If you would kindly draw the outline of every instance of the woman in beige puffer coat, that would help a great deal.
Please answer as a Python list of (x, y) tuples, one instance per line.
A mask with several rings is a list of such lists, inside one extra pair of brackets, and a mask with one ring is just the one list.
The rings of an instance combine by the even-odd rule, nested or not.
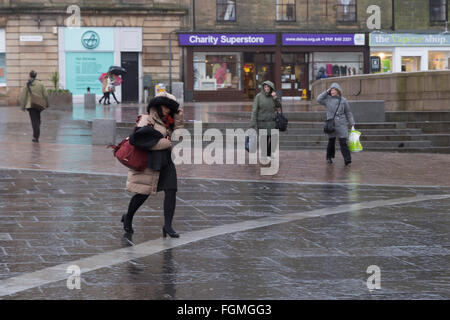
[(147, 115), (140, 115), (138, 119), (137, 127), (151, 126), (162, 134), (163, 137), (149, 150), (147, 168), (143, 171), (139, 171), (129, 170), (126, 185), (126, 190), (135, 193), (130, 202), (127, 214), (122, 215), (122, 221), (124, 224), (124, 230), (128, 233), (133, 233), (132, 224), (132, 220), (135, 213), (150, 195), (154, 195), (159, 191), (165, 191), (164, 206), (164, 217), (163, 236), (180, 237), (171, 226), (175, 210), (176, 195), (177, 187), (177, 178), (175, 166), (171, 158), (172, 142), (170, 141), (173, 131), (184, 126), (183, 111), (179, 109), (179, 105), (174, 96), (168, 93), (161, 93), (151, 100), (147, 108)]

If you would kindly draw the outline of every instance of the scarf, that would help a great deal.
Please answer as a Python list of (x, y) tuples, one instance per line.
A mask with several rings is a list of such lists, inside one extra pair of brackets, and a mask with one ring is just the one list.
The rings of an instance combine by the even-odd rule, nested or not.
[(166, 128), (168, 128), (172, 126), (173, 126), (174, 122), (174, 119), (169, 115), (167, 116), (162, 118), (162, 120)]

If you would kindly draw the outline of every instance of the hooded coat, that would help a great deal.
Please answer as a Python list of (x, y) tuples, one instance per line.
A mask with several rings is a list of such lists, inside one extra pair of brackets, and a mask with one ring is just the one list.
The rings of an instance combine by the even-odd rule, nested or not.
[[(326, 114), (327, 120), (332, 119), (339, 105), (339, 109), (336, 114), (335, 119), (335, 132), (328, 134), (328, 138), (348, 138), (349, 125), (354, 127), (355, 122), (347, 100), (342, 96), (342, 90), (338, 83), (333, 83), (328, 90), (319, 95), (317, 98), (317, 102), (322, 105), (326, 106), (327, 116)], [(338, 90), (341, 95), (334, 97), (327, 93), (329, 92), (327, 91), (334, 88)]]
[[(165, 138), (160, 138), (156, 144), (150, 148), (151, 152), (148, 158), (148, 164), (146, 169), (142, 171), (129, 170), (126, 185), (126, 190), (130, 192), (142, 194), (153, 195), (157, 193), (161, 187), (172, 183), (174, 174), (176, 179), (176, 173), (174, 165), (171, 159), (172, 142)], [(143, 127), (149, 125), (161, 133), (161, 137), (165, 137), (167, 134), (172, 135), (172, 131), (168, 128), (167, 129), (159, 116), (156, 108), (151, 107), (148, 115), (141, 115), (138, 119), (137, 127)], [(181, 128), (184, 126), (183, 116), (176, 114), (174, 116), (174, 130)], [(169, 164), (170, 170), (164, 170), (169, 167), (162, 168), (161, 162), (168, 162)], [(160, 181), (160, 179), (166, 180), (168, 181)]]
[(281, 102), (278, 96), (275, 100), (271, 95), (275, 88), (274, 84), (270, 81), (266, 81), (262, 84), (264, 89), (264, 85), (268, 85), (272, 89), (268, 95), (264, 90), (257, 94), (254, 100), (251, 117), (250, 127), (257, 129), (275, 129), (275, 113), (277, 108), (281, 108)]

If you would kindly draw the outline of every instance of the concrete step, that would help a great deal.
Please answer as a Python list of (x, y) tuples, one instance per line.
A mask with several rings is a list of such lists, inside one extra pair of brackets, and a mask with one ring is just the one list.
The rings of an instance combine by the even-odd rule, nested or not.
[[(417, 141), (430, 140), (426, 136), (420, 135), (381, 135), (383, 136), (377, 135), (362, 135), (360, 138), (361, 141), (400, 141), (398, 142), (407, 141)], [(283, 135), (279, 137), (283, 141), (328, 141), (328, 137), (323, 134), (319, 135)]]
[(434, 121), (432, 122), (410, 122), (406, 123), (407, 128), (416, 128), (420, 129), (425, 133), (450, 133), (450, 121)]
[[(376, 148), (383, 148), (381, 149), (390, 148), (416, 148), (431, 147), (431, 141), (423, 141), (366, 141), (362, 143), (363, 148), (367, 149)], [(321, 146), (326, 148), (327, 144), (327, 141), (286, 141), (280, 140), (280, 147), (289, 146), (296, 146), (302, 148), (313, 146)]]
[(450, 147), (450, 133), (448, 134), (422, 134), (421, 136), (425, 139), (431, 141), (432, 146), (439, 147)]
[[(433, 153), (446, 154), (450, 154), (450, 147), (435, 147), (405, 148), (406, 147), (400, 148), (391, 148), (387, 147), (379, 148), (375, 147), (367, 148), (363, 146), (364, 148), (363, 152), (390, 152), (413, 153)], [(296, 146), (285, 146), (279, 148), (282, 150), (298, 150), (302, 149), (315, 150), (322, 150), (326, 151), (326, 147), (320, 146), (311, 146), (307, 148), (299, 148)], [(338, 144), (336, 144), (336, 150), (340, 150)]]
[(386, 121), (391, 122), (414, 122), (437, 121), (450, 121), (450, 110), (446, 111), (394, 111), (386, 112)]

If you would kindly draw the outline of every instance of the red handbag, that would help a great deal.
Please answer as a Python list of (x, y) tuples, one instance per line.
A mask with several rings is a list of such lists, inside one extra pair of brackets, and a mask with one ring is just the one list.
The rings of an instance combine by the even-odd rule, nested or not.
[(118, 160), (120, 162), (127, 167), (136, 171), (144, 171), (147, 165), (147, 152), (134, 146), (129, 143), (129, 137), (120, 142), (117, 146), (108, 146), (114, 149), (113, 150), (114, 155)]

